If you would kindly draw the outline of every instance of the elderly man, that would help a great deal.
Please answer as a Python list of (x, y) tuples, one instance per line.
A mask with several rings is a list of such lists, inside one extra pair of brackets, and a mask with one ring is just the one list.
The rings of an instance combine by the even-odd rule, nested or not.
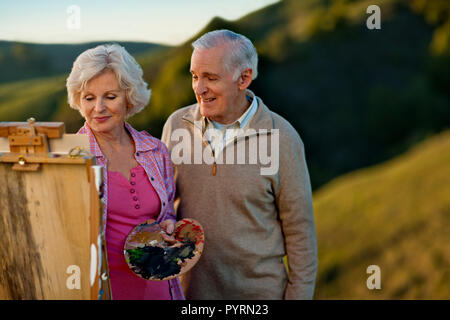
[[(193, 49), (190, 69), (192, 76), (192, 86), (198, 103), (178, 110), (171, 115), (164, 126), (162, 140), (168, 146), (174, 164), (177, 191), (175, 206), (179, 218), (194, 218), (203, 225), (206, 239), (203, 253), (198, 263), (183, 280), (187, 299), (313, 299), (317, 266), (317, 250), (310, 183), (302, 140), (293, 127), (282, 117), (269, 110), (262, 100), (247, 89), (257, 74), (257, 53), (252, 43), (246, 37), (227, 30), (218, 30), (207, 33), (192, 43)], [(283, 257), (287, 254), (288, 271), (283, 262)]]

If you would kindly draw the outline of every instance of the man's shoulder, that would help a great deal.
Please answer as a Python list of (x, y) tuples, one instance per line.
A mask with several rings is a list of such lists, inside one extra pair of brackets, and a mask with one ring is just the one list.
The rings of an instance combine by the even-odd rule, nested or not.
[(175, 123), (179, 121), (186, 115), (190, 113), (193, 113), (195, 109), (197, 106), (197, 104), (192, 104), (178, 109), (171, 114), (166, 121), (166, 125), (168, 123)]
[(298, 131), (293, 127), (291, 123), (282, 116), (275, 112), (265, 105), (264, 105), (267, 109), (272, 119), (273, 129), (279, 129), (280, 139), (281, 139), (287, 142), (288, 141), (291, 143), (300, 143), (303, 147), (303, 142)]

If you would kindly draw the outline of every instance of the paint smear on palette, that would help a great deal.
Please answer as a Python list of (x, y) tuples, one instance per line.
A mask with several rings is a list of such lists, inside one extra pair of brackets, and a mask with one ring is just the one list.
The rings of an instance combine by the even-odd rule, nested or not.
[(149, 280), (168, 280), (181, 275), (190, 270), (197, 262), (202, 254), (204, 243), (204, 235), (202, 226), (193, 219), (182, 219), (176, 223), (173, 235), (175, 240), (170, 242), (166, 242), (163, 236), (164, 232), (158, 223), (153, 220), (149, 220), (136, 226), (127, 237), (124, 247), (124, 256), (127, 263), (130, 268), (134, 273), (143, 278)]

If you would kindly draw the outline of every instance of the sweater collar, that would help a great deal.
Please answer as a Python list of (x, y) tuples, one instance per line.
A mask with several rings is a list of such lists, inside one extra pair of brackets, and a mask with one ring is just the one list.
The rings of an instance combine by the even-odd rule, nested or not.
[[(254, 99), (257, 99), (258, 107), (256, 112), (250, 122), (247, 128), (257, 129), (255, 130), (264, 129), (270, 130), (273, 129), (273, 120), (270, 111), (260, 98), (255, 95), (251, 91), (247, 89), (247, 94), (254, 97)], [(203, 131), (203, 118), (200, 112), (201, 111), (197, 103), (194, 108), (188, 108), (182, 118), (183, 119), (193, 123), (195, 125), (201, 130)], [(200, 127), (197, 126), (200, 125)]]

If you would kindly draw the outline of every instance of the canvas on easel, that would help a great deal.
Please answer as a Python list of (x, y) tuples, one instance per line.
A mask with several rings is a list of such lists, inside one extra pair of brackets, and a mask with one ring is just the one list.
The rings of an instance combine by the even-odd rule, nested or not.
[(89, 143), (87, 135), (68, 135), (64, 133), (64, 124), (55, 122), (36, 122), (31, 118), (28, 122), (0, 122), (0, 299), (111, 299), (110, 288), (103, 226), (101, 217), (103, 208), (100, 199), (102, 175), (102, 167), (95, 165), (95, 158), (89, 154)]

